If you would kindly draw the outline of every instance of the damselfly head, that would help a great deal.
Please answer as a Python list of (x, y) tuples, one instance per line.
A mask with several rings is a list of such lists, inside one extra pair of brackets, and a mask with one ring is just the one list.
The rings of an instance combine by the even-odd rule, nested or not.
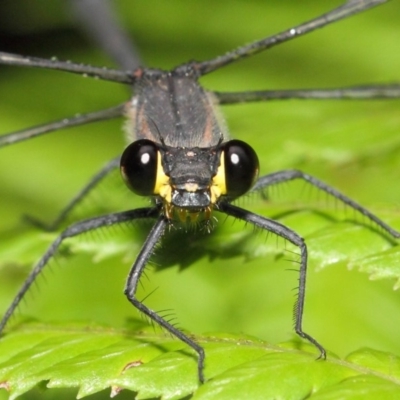
[(194, 215), (205, 214), (207, 219), (211, 217), (211, 211), (218, 203), (221, 198), (233, 199), (242, 195), (251, 188), (258, 176), (259, 165), (258, 158), (254, 150), (246, 143), (239, 140), (232, 140), (218, 145), (212, 148), (191, 148), (162, 146), (147, 139), (141, 139), (130, 144), (125, 150), (121, 158), (121, 173), (126, 184), (136, 194), (144, 196), (154, 196), (163, 202), (165, 214), (170, 220), (177, 218), (186, 222), (188, 215), (192, 221)]

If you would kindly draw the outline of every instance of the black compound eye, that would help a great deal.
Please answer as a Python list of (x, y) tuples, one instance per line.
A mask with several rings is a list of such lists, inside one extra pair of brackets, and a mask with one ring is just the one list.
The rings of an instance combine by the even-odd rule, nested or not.
[(251, 188), (258, 176), (259, 167), (259, 163), (257, 155), (252, 147), (243, 141), (237, 140), (232, 140), (225, 143), (223, 157), (224, 155), (225, 171), (225, 182), (227, 195), (231, 197), (237, 197), (242, 195), (248, 191)]
[(132, 143), (126, 148), (121, 157), (120, 166), (122, 177), (129, 188), (138, 195), (146, 196), (153, 195), (156, 185), (158, 161), (158, 146), (153, 142), (146, 139), (142, 139)]

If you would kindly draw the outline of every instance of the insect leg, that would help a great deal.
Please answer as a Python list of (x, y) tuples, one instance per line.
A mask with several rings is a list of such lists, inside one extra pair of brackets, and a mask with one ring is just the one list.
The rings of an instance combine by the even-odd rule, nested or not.
[(49, 260), (54, 256), (65, 239), (69, 238), (100, 228), (131, 221), (136, 219), (155, 218), (159, 213), (158, 207), (153, 207), (149, 208), (144, 208), (117, 213), (109, 214), (79, 222), (72, 225), (59, 235), (57, 239), (52, 243), (44, 255), (39, 261), (29, 275), (20, 289), (0, 322), (0, 334), (2, 331), (22, 299), (37, 277), (48, 263)]
[(250, 223), (261, 228), (262, 229), (273, 233), (289, 241), (300, 249), (300, 258), (299, 281), (297, 299), (294, 309), (295, 331), (299, 336), (307, 340), (319, 350), (319, 358), (324, 359), (326, 358), (326, 352), (322, 345), (317, 342), (312, 336), (303, 331), (302, 325), (305, 299), (307, 267), (307, 260), (308, 256), (307, 247), (303, 239), (296, 233), (290, 229), (276, 221), (267, 218), (238, 207), (226, 202), (221, 202), (218, 207), (218, 210), (226, 214)]
[(213, 92), (214, 96), (219, 100), (219, 104), (230, 104), (265, 101), (276, 100), (301, 99), (336, 100), (361, 100), (384, 99), (396, 99), (400, 98), (400, 84), (389, 84), (385, 85), (372, 85), (354, 86), (341, 88), (321, 89), (276, 90), (269, 90), (238, 92)]
[(55, 220), (49, 224), (47, 224), (39, 220), (34, 217), (27, 215), (24, 216), (24, 219), (36, 226), (48, 231), (54, 231), (58, 229), (68, 216), (74, 209), (96, 186), (112, 171), (119, 166), (120, 156), (119, 156), (106, 163), (100, 171), (93, 176), (90, 180), (73, 198), (67, 205), (59, 214)]
[(279, 171), (259, 178), (252, 190), (252, 191), (256, 191), (272, 185), (296, 179), (301, 179), (309, 183), (319, 189), (327, 193), (360, 213), (375, 223), (381, 228), (395, 238), (400, 238), (400, 232), (395, 230), (379, 218), (358, 203), (344, 195), (337, 190), (321, 181), (299, 170), (285, 170), (283, 171)]
[(120, 104), (120, 105), (94, 112), (63, 119), (42, 125), (14, 132), (0, 136), (0, 147), (2, 147), (35, 137), (41, 135), (62, 129), (68, 128), (85, 124), (119, 117), (124, 115), (125, 109), (125, 104)]
[(253, 42), (245, 46), (240, 47), (223, 55), (207, 61), (194, 63), (192, 65), (199, 71), (200, 75), (204, 75), (231, 63), (235, 62), (240, 59), (246, 58), (270, 48), (298, 37), (350, 16), (367, 10), (371, 8), (384, 3), (389, 0), (349, 0), (338, 7), (316, 18), (272, 36)]
[(66, 61), (60, 61), (53, 59), (45, 59), (37, 57), (23, 56), (16, 54), (4, 52), (0, 52), (0, 64), (25, 67), (33, 67), (54, 70), (59, 70), (76, 74), (93, 77), (114, 82), (133, 84), (135, 80), (134, 76), (128, 71), (122, 71), (111, 69), (91, 66), (89, 65), (73, 63)]
[(124, 292), (128, 299), (137, 309), (166, 330), (171, 334), (191, 347), (198, 355), (198, 377), (200, 382), (204, 382), (204, 372), (203, 374), (205, 356), (204, 349), (193, 340), (187, 336), (155, 312), (149, 308), (136, 298), (137, 287), (148, 260), (157, 244), (164, 233), (165, 229), (169, 222), (165, 216), (161, 215), (149, 234), (135, 262), (132, 267), (128, 276), (126, 286)]

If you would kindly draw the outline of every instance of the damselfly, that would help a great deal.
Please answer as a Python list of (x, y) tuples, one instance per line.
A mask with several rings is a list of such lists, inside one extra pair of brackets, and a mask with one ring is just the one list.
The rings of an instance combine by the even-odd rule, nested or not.
[(231, 140), (217, 109), (217, 103), (224, 104), (271, 100), (275, 98), (399, 98), (399, 85), (359, 86), (341, 89), (321, 90), (269, 91), (229, 93), (207, 91), (197, 84), (198, 78), (239, 60), (291, 40), (349, 16), (366, 10), (385, 1), (350, 1), (322, 16), (232, 51), (207, 61), (185, 63), (169, 71), (142, 68), (134, 56), (122, 64), (134, 63), (132, 70), (123, 71), (92, 67), (73, 63), (0, 53), (0, 64), (57, 69), (125, 84), (133, 87), (134, 97), (126, 103), (101, 111), (65, 119), (46, 125), (2, 136), (0, 145), (4, 146), (55, 130), (100, 120), (128, 115), (130, 122), (128, 128), (131, 143), (122, 154), (108, 163), (69, 205), (55, 222), (52, 228), (57, 228), (71, 210), (111, 170), (120, 165), (123, 178), (131, 190), (138, 195), (152, 198), (152, 206), (107, 215), (78, 222), (62, 232), (33, 270), (7, 311), (0, 325), (1, 331), (28, 289), (65, 239), (96, 229), (139, 219), (151, 219), (155, 222), (129, 274), (125, 292), (129, 301), (145, 315), (197, 351), (199, 380), (204, 381), (204, 350), (198, 343), (136, 297), (137, 287), (144, 269), (155, 247), (171, 226), (175, 227), (196, 224), (211, 232), (213, 213), (218, 212), (240, 219), (279, 236), (295, 245), (300, 250), (299, 287), (294, 313), (296, 333), (316, 346), (320, 358), (325, 358), (325, 350), (314, 337), (304, 331), (302, 324), (306, 288), (307, 248), (301, 236), (281, 223), (232, 204), (234, 200), (249, 192), (262, 190), (279, 183), (299, 179), (307, 182), (362, 214), (391, 236), (398, 238), (400, 234), (362, 206), (315, 178), (298, 170), (285, 170), (258, 177), (259, 167), (258, 157), (252, 147), (239, 140)]

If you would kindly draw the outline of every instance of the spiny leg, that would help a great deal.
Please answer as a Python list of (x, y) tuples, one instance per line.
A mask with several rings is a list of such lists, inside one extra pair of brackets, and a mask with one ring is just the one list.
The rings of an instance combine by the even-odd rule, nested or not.
[(307, 247), (303, 239), (296, 233), (290, 229), (276, 221), (269, 219), (233, 205), (227, 202), (222, 202), (218, 204), (218, 210), (224, 213), (252, 224), (262, 229), (273, 233), (289, 241), (300, 249), (300, 258), (299, 281), (297, 300), (294, 309), (295, 331), (301, 337), (307, 340), (319, 350), (319, 358), (326, 359), (326, 352), (322, 345), (318, 343), (315, 339), (304, 331), (302, 326), (304, 307), (306, 286), (307, 270), (307, 260), (308, 256)]
[(299, 170), (286, 170), (280, 171), (259, 178), (258, 180), (252, 189), (253, 192), (267, 187), (276, 184), (296, 179), (301, 179), (309, 183), (315, 187), (327, 193), (360, 213), (375, 223), (381, 228), (395, 238), (400, 238), (400, 232), (395, 230), (379, 218), (358, 203), (344, 195), (337, 190), (321, 181)]
[(389, 1), (390, 0), (348, 0), (346, 3), (318, 17), (313, 19), (275, 35), (259, 40), (238, 48), (223, 55), (207, 61), (201, 62), (195, 62), (191, 64), (198, 70), (200, 75), (204, 75), (231, 63), (235, 62), (240, 59), (246, 58), (270, 48), (298, 37), (335, 22)]
[(97, 174), (93, 176), (87, 184), (82, 188), (59, 214), (55, 220), (49, 224), (43, 222), (31, 216), (27, 215), (23, 216), (27, 221), (40, 228), (49, 231), (53, 231), (57, 230), (75, 208), (91, 191), (95, 189), (102, 180), (112, 171), (116, 169), (119, 165), (120, 159), (120, 155), (107, 163)]
[(20, 289), (0, 322), (0, 333), (2, 332), (5, 326), (26, 293), (47, 264), (50, 259), (54, 256), (65, 239), (69, 238), (100, 228), (131, 221), (137, 219), (141, 219), (156, 218), (159, 214), (159, 207), (153, 207), (151, 208), (143, 208), (134, 210), (111, 214), (82, 221), (71, 226), (61, 233), (57, 238), (50, 246), (44, 255), (39, 261), (29, 275)]
[(67, 118), (42, 125), (14, 132), (0, 136), (0, 147), (12, 144), (38, 136), (56, 131), (62, 129), (68, 128), (85, 124), (110, 119), (123, 116), (125, 111), (125, 103), (117, 106), (90, 113)]
[(300, 99), (305, 100), (309, 99), (326, 100), (362, 100), (385, 99), (396, 99), (400, 98), (400, 84), (395, 83), (384, 85), (371, 85), (353, 86), (341, 88), (323, 89), (306, 89), (284, 90), (268, 90), (240, 92), (213, 92), (220, 104), (230, 104), (265, 101), (277, 100)]
[(88, 65), (68, 62), (69, 61), (60, 61), (53, 59), (45, 59), (37, 57), (23, 56), (16, 54), (4, 52), (0, 52), (0, 64), (25, 67), (32, 67), (63, 71), (72, 73), (120, 83), (133, 84), (135, 80), (133, 74), (129, 71), (122, 71), (101, 67), (96, 67)]
[(138, 256), (129, 273), (124, 293), (132, 304), (141, 312), (147, 316), (153, 321), (162, 327), (174, 336), (188, 345), (198, 354), (198, 377), (200, 382), (204, 382), (204, 364), (205, 356), (204, 349), (194, 341), (154, 311), (149, 308), (136, 298), (136, 292), (142, 274), (150, 256), (153, 252), (155, 247), (163, 235), (169, 222), (165, 216), (161, 215), (149, 234)]

